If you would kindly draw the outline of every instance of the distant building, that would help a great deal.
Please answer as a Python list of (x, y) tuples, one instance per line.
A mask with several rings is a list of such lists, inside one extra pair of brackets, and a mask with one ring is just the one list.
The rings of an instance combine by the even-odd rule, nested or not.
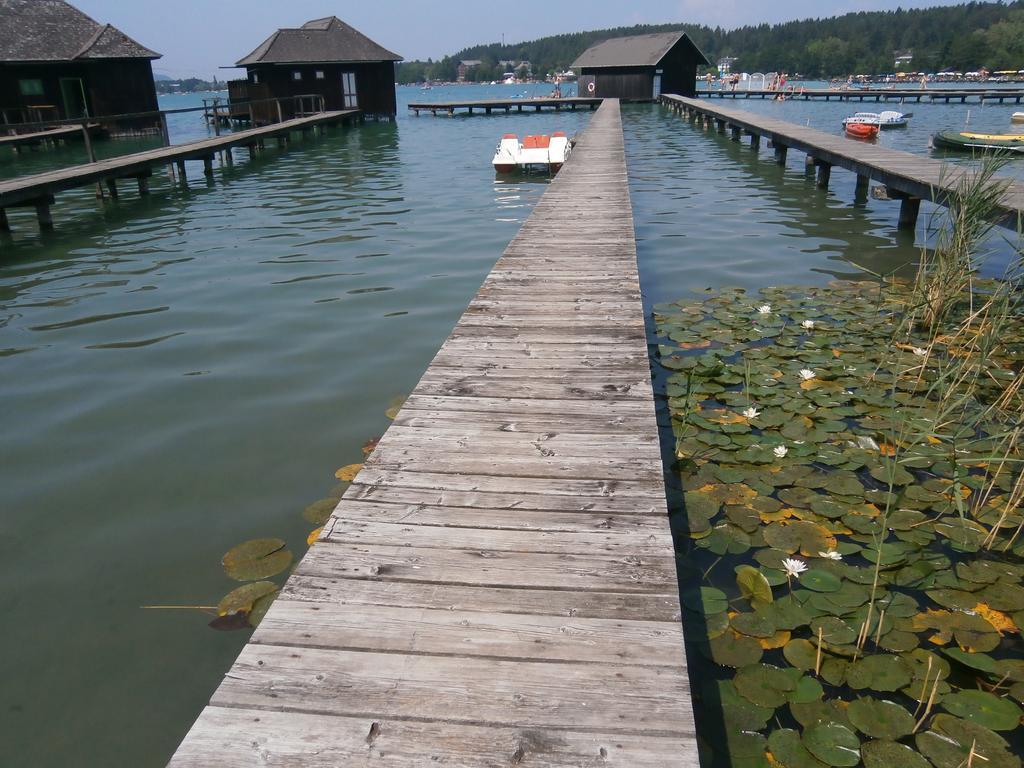
[[(397, 112), (395, 85), (395, 64), (403, 57), (386, 49), (334, 16), (307, 22), (300, 28), (278, 30), (253, 51), (234, 64), (247, 69), (247, 82), (244, 96), (251, 101), (280, 100), (281, 116), (287, 119), (310, 107), (309, 101), (304, 105), (292, 97), (311, 95), (322, 96), (327, 110), (359, 109), (368, 117), (393, 118)], [(272, 122), (278, 119), (278, 103), (264, 102), (252, 105), (251, 113), (254, 124)], [(242, 89), (236, 85), (231, 92), (233, 102), (243, 96)]]
[(694, 97), (697, 65), (710, 65), (709, 61), (684, 32), (670, 32), (608, 39), (596, 44), (584, 52), (571, 66), (579, 72), (578, 95), (639, 101), (648, 101), (658, 98), (662, 92)]
[[(101, 24), (62, 0), (0, 0), (0, 123), (28, 122), (156, 111), (158, 107), (151, 62), (161, 56), (109, 24)], [(144, 119), (105, 121), (110, 127), (136, 129), (155, 127), (158, 123), (155, 117)]]
[(482, 64), (482, 60), (463, 60), (459, 62), (457, 69), (457, 82), (465, 82), (470, 71), (478, 67)]
[(912, 51), (896, 51), (894, 54), (894, 65), (897, 70), (909, 68), (911, 66), (913, 59), (913, 55)]

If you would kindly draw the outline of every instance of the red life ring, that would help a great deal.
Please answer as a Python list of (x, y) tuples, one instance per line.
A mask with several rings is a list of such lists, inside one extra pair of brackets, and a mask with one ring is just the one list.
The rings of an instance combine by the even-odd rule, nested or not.
[(596, 88), (595, 83), (592, 81), (588, 83), (587, 88), (588, 93), (594, 94), (593, 93), (595, 92)]

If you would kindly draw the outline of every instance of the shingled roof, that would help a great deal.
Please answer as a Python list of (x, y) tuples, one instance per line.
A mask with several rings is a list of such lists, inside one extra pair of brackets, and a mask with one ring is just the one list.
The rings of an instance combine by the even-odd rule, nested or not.
[(135, 58), (158, 59), (160, 54), (150, 50), (109, 24), (101, 24), (62, 0), (0, 0), (0, 62), (75, 61), (86, 60)]
[(677, 43), (684, 38), (706, 65), (711, 64), (684, 31), (671, 32), (612, 38), (595, 44), (582, 53), (572, 66), (574, 68), (625, 67), (635, 67), (656, 66)]
[(402, 57), (384, 48), (352, 27), (333, 16), (310, 21), (297, 29), (280, 29), (247, 56), (235, 63), (241, 67), (258, 64), (279, 64), (401, 61)]

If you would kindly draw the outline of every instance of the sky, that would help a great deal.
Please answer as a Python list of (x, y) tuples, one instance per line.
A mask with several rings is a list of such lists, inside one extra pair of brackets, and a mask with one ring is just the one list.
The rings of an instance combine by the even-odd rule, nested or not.
[(549, 0), (514, 0), (510, 2), (424, 2), (420, 0), (372, 0), (358, 3), (327, 0), (136, 0), (70, 0), (74, 5), (100, 22), (114, 25), (164, 57), (153, 64), (155, 72), (176, 78), (193, 77), (228, 79), (237, 75), (237, 70), (219, 70), (246, 55), (279, 27), (298, 27), (307, 20), (335, 15), (406, 59), (438, 58), (475, 44), (504, 41), (511, 43), (554, 34), (644, 23), (699, 23), (730, 28), (746, 25), (836, 15), (863, 10), (883, 10), (951, 4), (935, 0), (784, 0), (775, 3), (752, 0), (592, 0), (588, 3), (553, 2)]

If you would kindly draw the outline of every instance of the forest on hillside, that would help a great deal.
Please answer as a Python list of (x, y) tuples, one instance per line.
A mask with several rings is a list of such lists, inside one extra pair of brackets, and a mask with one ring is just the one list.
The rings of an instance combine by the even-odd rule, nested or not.
[(713, 63), (726, 56), (737, 58), (733, 68), (749, 72), (785, 71), (811, 77), (844, 77), (852, 73), (874, 75), (895, 72), (895, 52), (912, 52), (911, 71), (969, 71), (984, 67), (992, 71), (1024, 68), (1024, 0), (1006, 3), (973, 2), (960, 5), (919, 9), (852, 13), (836, 17), (747, 26), (729, 30), (689, 24), (642, 25), (551, 36), (514, 44), (492, 43), (470, 47), (437, 61), (408, 61), (398, 66), (398, 80), (406, 84), (426, 80), (455, 80), (459, 60), (482, 60), (482, 65), (470, 71), (469, 79), (487, 81), (499, 78), (504, 70), (500, 61), (530, 61), (534, 75), (541, 76), (568, 68), (580, 53), (596, 42), (617, 36), (684, 30)]

